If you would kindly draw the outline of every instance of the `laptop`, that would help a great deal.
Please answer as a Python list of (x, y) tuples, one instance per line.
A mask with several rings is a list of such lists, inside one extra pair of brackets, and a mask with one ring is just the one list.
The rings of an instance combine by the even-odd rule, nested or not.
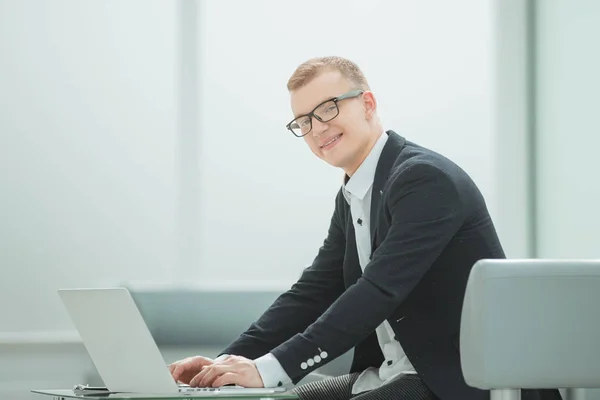
[(220, 388), (196, 388), (178, 384), (172, 377), (165, 362), (130, 293), (126, 288), (81, 288), (79, 289), (59, 289), (58, 293), (94, 364), (108, 391), (112, 393), (126, 393), (181, 394), (197, 396), (277, 394), (285, 392), (287, 388), (249, 388), (225, 386)]

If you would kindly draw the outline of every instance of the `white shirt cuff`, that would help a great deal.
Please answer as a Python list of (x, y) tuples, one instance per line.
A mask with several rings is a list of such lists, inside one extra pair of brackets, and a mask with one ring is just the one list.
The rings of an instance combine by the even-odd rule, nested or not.
[(212, 361), (217, 362), (218, 362), (229, 356), (229, 354), (223, 354), (221, 355)]
[(287, 374), (277, 359), (270, 353), (268, 353), (254, 361), (263, 383), (266, 388), (283, 386), (292, 383), (292, 381)]

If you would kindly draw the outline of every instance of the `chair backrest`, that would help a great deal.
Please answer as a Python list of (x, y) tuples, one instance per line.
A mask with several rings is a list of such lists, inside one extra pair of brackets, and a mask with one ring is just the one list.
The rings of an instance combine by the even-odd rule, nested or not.
[(474, 265), (468, 281), (462, 313), (460, 339), (461, 362), (465, 380), (468, 385), (482, 389), (569, 388), (600, 388), (600, 260), (554, 260), (532, 259), (528, 260), (481, 260)]

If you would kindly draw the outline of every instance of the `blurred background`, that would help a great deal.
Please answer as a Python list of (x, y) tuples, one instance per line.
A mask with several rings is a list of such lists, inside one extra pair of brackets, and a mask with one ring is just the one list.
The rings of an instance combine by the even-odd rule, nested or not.
[[(600, 63), (600, 2), (593, 0), (343, 0), (289, 2), (272, 0), (118, 0), (0, 0), (0, 351), (0, 398), (30, 399), (30, 388), (68, 388), (77, 383), (97, 383), (95, 370), (55, 291), (59, 288), (129, 286), (167, 362), (192, 354), (216, 355), (310, 264), (324, 238), (342, 174), (315, 157), (304, 143), (287, 132), (284, 125), (292, 118), (285, 82), (300, 63), (314, 56), (339, 55), (352, 59), (363, 69), (379, 102), (383, 126), (451, 158), (469, 173), (482, 190), (509, 258), (598, 258), (600, 186), (598, 182)], [(348, 356), (326, 366), (325, 372), (343, 371)], [(588, 399), (600, 398), (598, 391), (589, 391)]]

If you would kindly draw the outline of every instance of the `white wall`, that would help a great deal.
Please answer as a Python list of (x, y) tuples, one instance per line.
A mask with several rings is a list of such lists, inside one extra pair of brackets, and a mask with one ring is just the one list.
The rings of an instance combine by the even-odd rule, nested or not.
[(600, 36), (600, 3), (593, 0), (556, 0), (547, 2), (538, 2), (537, 34), (538, 40), (537, 98), (538, 218), (538, 238), (539, 256), (562, 258), (600, 258), (600, 245), (598, 230), (600, 223), (600, 197), (598, 149), (600, 145), (600, 121), (598, 114), (600, 99), (600, 52), (597, 47)]
[[(301, 8), (278, 1), (198, 1), (198, 46), (180, 55), (181, 38), (189, 45), (195, 41), (180, 37), (179, 7), (193, 2), (126, 1), (79, 2), (75, 0), (35, 1), (0, 0), (0, 261), (4, 273), (0, 282), (0, 353), (19, 358), (19, 369), (7, 370), (11, 362), (0, 365), (0, 388), (15, 398), (17, 392), (34, 384), (30, 381), (10, 382), (24, 372), (35, 348), (52, 348), (34, 363), (50, 366), (65, 345), (73, 349), (72, 368), (51, 380), (57, 385), (72, 381), (74, 371), (90, 367), (55, 293), (58, 287), (114, 285), (124, 281), (171, 282), (251, 284), (288, 286), (313, 258), (324, 237), (342, 174), (314, 157), (301, 139), (294, 138), (283, 126), (292, 118), (285, 84), (297, 64), (312, 56), (336, 54), (352, 58), (364, 69), (377, 96), (384, 125), (453, 159), (472, 176), (486, 197), (504, 243), (509, 254), (522, 251), (518, 233), (519, 225), (507, 207), (502, 155), (495, 149), (498, 142), (495, 63), (494, 1), (306, 1)], [(178, 99), (193, 98), (198, 91), (199, 143), (197, 149), (184, 148), (195, 139), (178, 137), (179, 129), (193, 128), (193, 106), (178, 103)], [(196, 51), (200, 81), (180, 91), (181, 60), (193, 61)], [(201, 237), (195, 249), (191, 239), (182, 244), (186, 232)], [(198, 211), (200, 227), (184, 218)], [(180, 170), (181, 166), (199, 167), (199, 173)], [(197, 207), (190, 203), (199, 189)]]
[[(495, 107), (492, 56), (495, 49), (492, 2), (476, 0), (445, 1), (304, 1), (301, 8), (286, 2), (267, 0), (247, 1), (222, 0), (203, 2), (201, 26), (202, 117), (201, 122), (201, 261), (198, 275), (230, 279), (234, 276), (250, 280), (281, 279), (292, 281), (312, 260), (325, 235), (332, 209), (334, 196), (341, 183), (342, 173), (316, 158), (304, 143), (286, 131), (285, 125), (292, 117), (286, 83), (296, 66), (307, 58), (324, 55), (342, 55), (356, 61), (366, 74), (379, 101), (380, 112), (386, 128), (395, 130), (409, 139), (443, 153), (461, 165), (481, 188), (493, 213), (501, 207), (501, 195), (495, 189), (496, 169), (494, 113)], [(506, 227), (502, 241), (511, 242)]]
[[(598, 149), (600, 145), (600, 121), (598, 117), (600, 85), (600, 52), (597, 47), (600, 34), (600, 3), (593, 0), (555, 0), (537, 2), (536, 33), (537, 54), (536, 83), (537, 94), (536, 98), (537, 216), (537, 238), (538, 256), (544, 258), (600, 259), (600, 242), (598, 232), (600, 224), (600, 197)], [(600, 389), (584, 390), (586, 400), (600, 399)]]
[(122, 1), (83, 2), (64, 0), (50, 2), (0, 0), (0, 263), (3, 272), (0, 281), (0, 338), (10, 339), (12, 332), (28, 332), (70, 330), (70, 323), (60, 304), (55, 290), (60, 287), (112, 285), (130, 279), (170, 280), (174, 258), (174, 219), (176, 203), (175, 149), (176, 110), (175, 5), (159, 1)]
[(141, 278), (161, 281), (170, 280), (175, 258), (176, 164), (176, 4), (157, 1), (122, 1), (82, 2), (69, 0), (41, 1), (20, 1), (0, 0), (0, 268), (0, 397), (19, 400), (40, 398), (28, 392), (33, 388), (68, 388), (77, 382), (88, 383), (94, 368), (55, 293), (58, 287), (113, 285), (121, 281)]
[[(305, 1), (300, 8), (278, 1), (198, 1), (199, 35), (196, 50), (199, 63), (199, 94), (200, 140), (197, 159), (200, 175), (182, 173), (182, 155), (196, 155), (180, 148), (178, 86), (180, 69), (178, 8), (182, 2), (105, 0), (101, 2), (0, 0), (0, 323), (0, 393), (16, 398), (32, 385), (71, 385), (74, 375), (91, 367), (88, 360), (72, 329), (54, 291), (59, 287), (112, 285), (124, 281), (176, 282), (213, 282), (225, 278), (228, 282), (289, 284), (313, 258), (325, 232), (342, 174), (315, 158), (300, 139), (293, 138), (283, 127), (291, 117), (285, 83), (297, 64), (311, 56), (335, 54), (351, 57), (364, 69), (377, 96), (384, 125), (455, 160), (469, 172), (484, 193), (509, 257), (527, 255), (525, 201), (528, 181), (522, 177), (526, 154), (521, 149), (527, 116), (522, 114), (524, 59), (522, 44), (524, 0), (327, 1)], [(538, 2), (538, 225), (540, 257), (597, 257), (596, 228), (600, 223), (595, 207), (599, 202), (595, 156), (600, 128), (596, 115), (600, 60), (594, 40), (599, 34), (600, 6), (592, 0)], [(178, 226), (183, 195), (198, 183), (200, 226)], [(34, 382), (23, 378), (33, 365), (49, 369), (66, 353), (60, 373)], [(198, 249), (181, 250), (181, 234), (199, 230)]]
[[(2, 78), (0, 131), (2, 136), (1, 263), (12, 271), (1, 283), (2, 316), (0, 332), (10, 332), (71, 329), (54, 291), (61, 286), (101, 286), (129, 280), (158, 282), (187, 281), (272, 281), (282, 286), (289, 285), (312, 259), (324, 236), (342, 174), (314, 157), (301, 140), (295, 138), (283, 128), (291, 116), (285, 83), (299, 62), (316, 55), (342, 54), (356, 61), (364, 69), (379, 100), (384, 124), (412, 140), (448, 155), (467, 170), (482, 189), (493, 215), (502, 207), (494, 186), (497, 159), (494, 153), (492, 54), (494, 50), (491, 3), (471, 0), (456, 2), (371, 2), (367, 9), (362, 2), (332, 2), (308, 4), (291, 12), (286, 3), (271, 1), (242, 2), (234, 1), (202, 2), (199, 10), (200, 130), (200, 225), (199, 260), (192, 260), (175, 274), (178, 166), (176, 97), (178, 68), (177, 5), (158, 2), (100, 2), (88, 4), (66, 0), (50, 5), (31, 1), (19, 2), (0, 1), (0, 43), (3, 55), (0, 70)], [(20, 305), (19, 311), (3, 306), (12, 302)]]

